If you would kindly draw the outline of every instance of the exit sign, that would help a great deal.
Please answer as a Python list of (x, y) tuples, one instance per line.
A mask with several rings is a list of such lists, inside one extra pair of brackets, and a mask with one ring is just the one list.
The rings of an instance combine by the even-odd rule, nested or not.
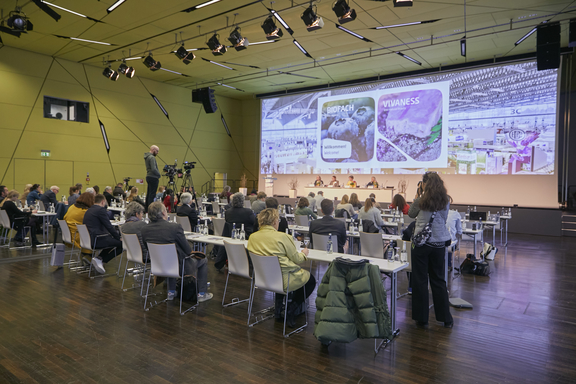
[(50, 157), (50, 150), (41, 150), (41, 157)]

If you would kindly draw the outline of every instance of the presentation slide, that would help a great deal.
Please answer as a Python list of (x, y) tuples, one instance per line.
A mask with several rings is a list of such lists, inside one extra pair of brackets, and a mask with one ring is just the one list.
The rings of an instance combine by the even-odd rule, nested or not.
[(428, 170), (453, 174), (554, 174), (556, 131), (557, 70), (537, 71), (535, 60), (521, 63), (410, 78), (262, 100), (261, 165), (260, 174), (397, 174), (422, 173)]

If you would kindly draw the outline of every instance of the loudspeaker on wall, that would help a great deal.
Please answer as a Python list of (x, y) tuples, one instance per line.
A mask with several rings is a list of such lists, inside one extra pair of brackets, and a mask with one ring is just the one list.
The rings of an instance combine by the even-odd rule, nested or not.
[(560, 34), (561, 28), (559, 22), (552, 22), (554, 23), (549, 23), (538, 25), (537, 30), (537, 70), (557, 69), (560, 65)]
[(214, 113), (218, 109), (215, 98), (214, 90), (210, 88), (203, 88), (197, 89), (192, 91), (192, 102), (197, 103), (202, 103), (206, 113)]

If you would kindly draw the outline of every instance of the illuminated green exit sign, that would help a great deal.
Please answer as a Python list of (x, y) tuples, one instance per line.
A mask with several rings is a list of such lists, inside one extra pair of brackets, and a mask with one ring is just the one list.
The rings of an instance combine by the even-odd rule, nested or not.
[(50, 150), (41, 150), (41, 157), (50, 157)]

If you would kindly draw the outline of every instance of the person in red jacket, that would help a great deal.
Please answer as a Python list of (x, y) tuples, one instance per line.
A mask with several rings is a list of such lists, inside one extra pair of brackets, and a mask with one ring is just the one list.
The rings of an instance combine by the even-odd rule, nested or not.
[(402, 212), (406, 215), (407, 214), (410, 207), (406, 202), (403, 196), (399, 194), (396, 194), (393, 198), (392, 204), (389, 205), (389, 209), (396, 209), (398, 206), (398, 210)]

